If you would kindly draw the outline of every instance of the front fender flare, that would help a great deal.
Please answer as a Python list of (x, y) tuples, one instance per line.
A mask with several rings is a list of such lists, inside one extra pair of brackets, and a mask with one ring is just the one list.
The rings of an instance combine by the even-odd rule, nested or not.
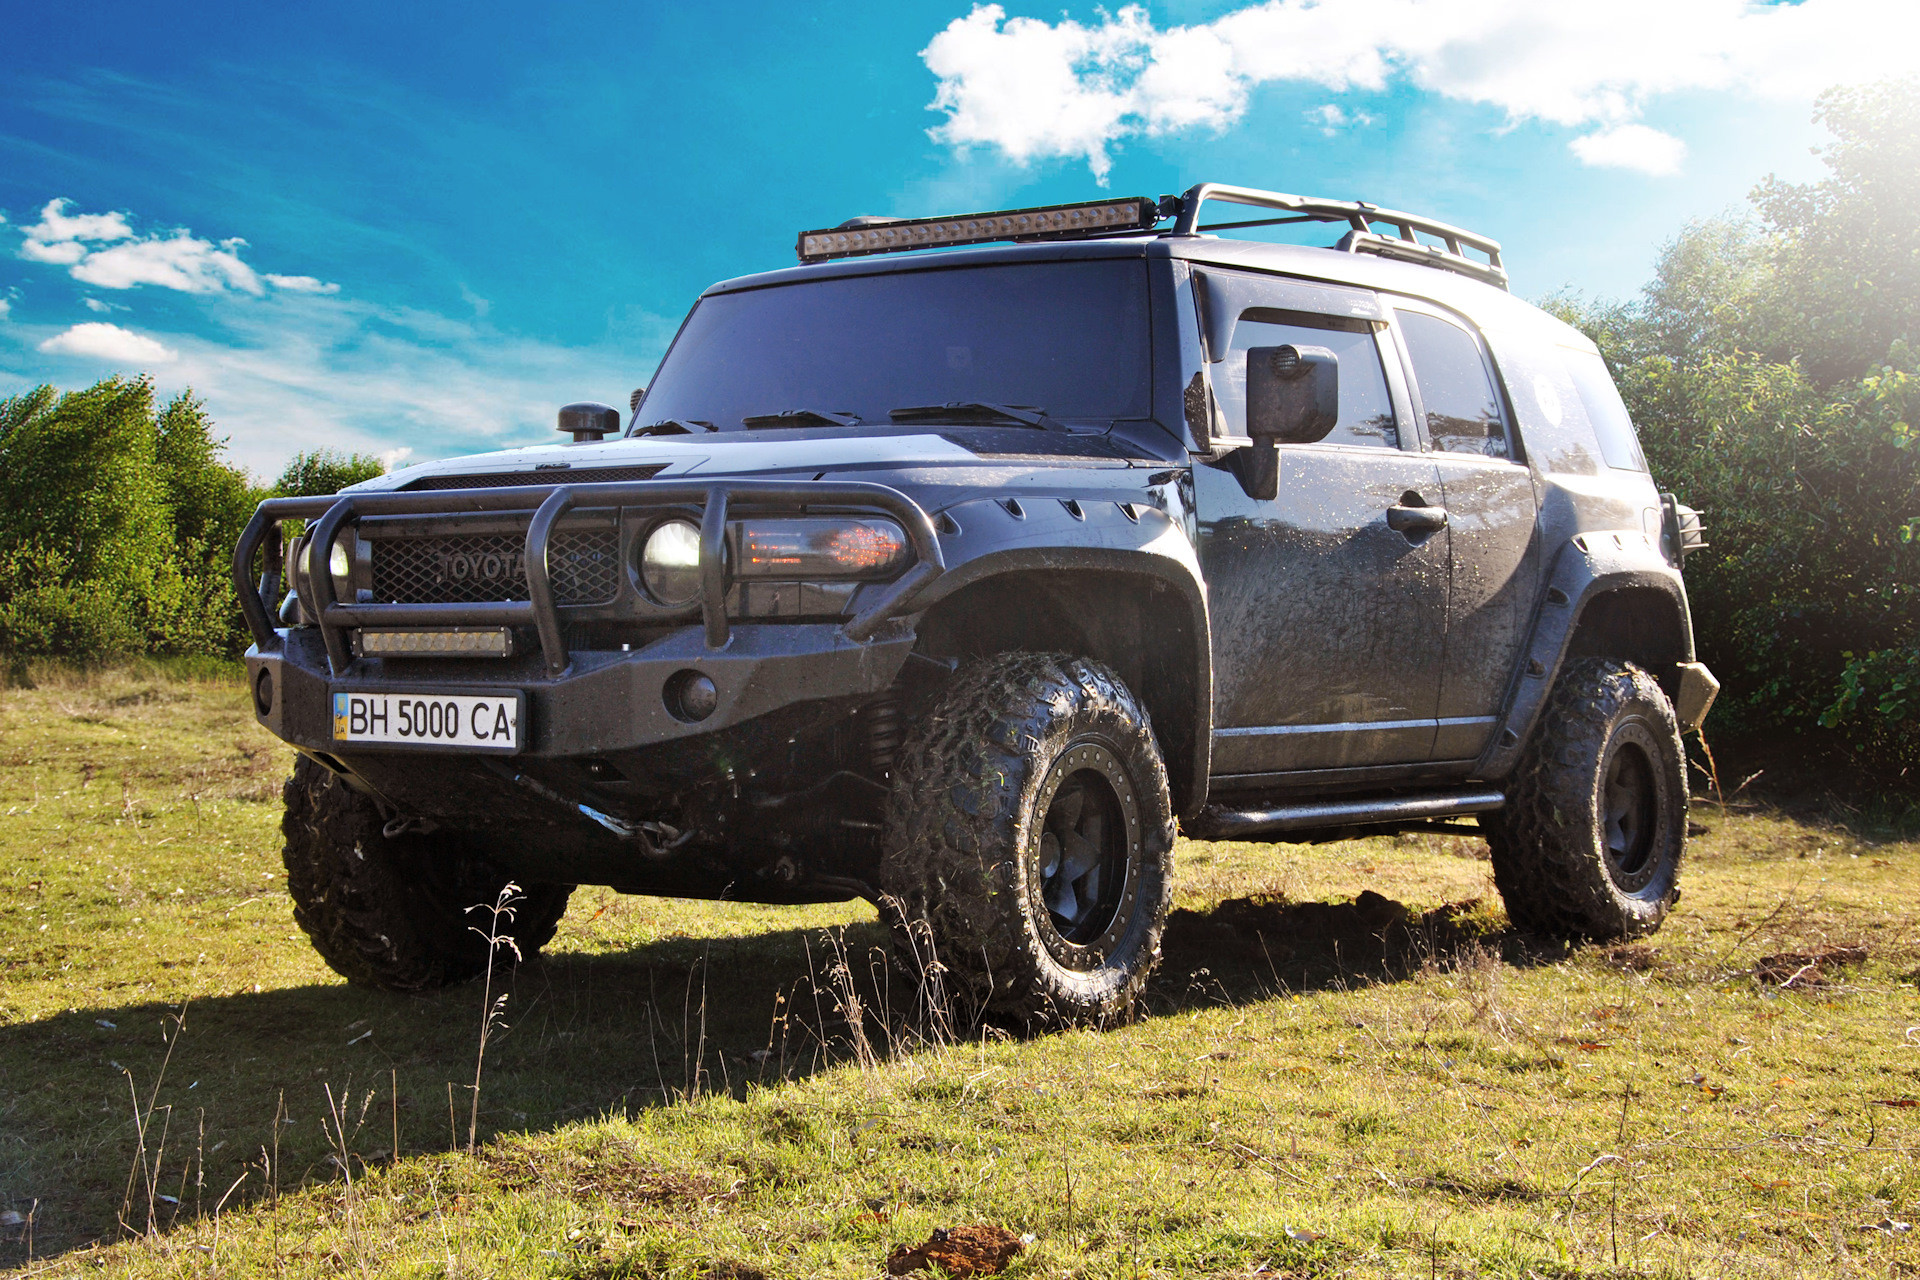
[[(1004, 500), (981, 500), (950, 508), (937, 522), (948, 568), (914, 604), (916, 619), (968, 587), (995, 577), (1034, 572), (1144, 577), (1165, 586), (1191, 639), (1191, 667), (1183, 675), (1193, 691), (1192, 706), (1180, 708), (1191, 717), (1192, 737), (1187, 761), (1168, 760), (1180, 812), (1197, 812), (1204, 805), (1209, 782), (1212, 711), (1211, 636), (1206, 589), (1195, 552), (1181, 525), (1157, 507), (1136, 503), (1129, 509), (1111, 501), (1086, 501), (1077, 514), (1062, 499), (1021, 498), (1010, 512)], [(1135, 690), (1152, 703), (1152, 689)]]

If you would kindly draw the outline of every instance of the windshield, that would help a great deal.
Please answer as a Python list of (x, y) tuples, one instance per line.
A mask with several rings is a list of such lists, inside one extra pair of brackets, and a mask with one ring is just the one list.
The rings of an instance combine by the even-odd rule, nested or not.
[(751, 426), (830, 426), (849, 414), (863, 424), (887, 425), (893, 411), (951, 404), (977, 407), (956, 411), (955, 422), (979, 422), (982, 405), (1040, 410), (1059, 423), (1106, 426), (1116, 419), (1150, 417), (1147, 274), (1140, 259), (986, 266), (819, 280), (706, 297), (698, 304), (672, 347), (637, 413), (639, 426), (674, 420), (730, 430)]

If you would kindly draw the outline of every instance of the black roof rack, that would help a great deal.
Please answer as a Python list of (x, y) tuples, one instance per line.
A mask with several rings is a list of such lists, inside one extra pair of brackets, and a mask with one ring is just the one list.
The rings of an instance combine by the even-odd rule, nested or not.
[[(1180, 196), (1140, 197), (922, 219), (854, 218), (838, 227), (801, 232), (795, 247), (803, 263), (916, 249), (994, 242), (1101, 238), (1148, 233), (1167, 218), (1175, 219), (1170, 235), (1180, 236), (1253, 227), (1318, 222), (1345, 224), (1350, 230), (1334, 247), (1341, 251), (1371, 254), (1446, 269), (1504, 289), (1509, 285), (1498, 242), (1439, 221), (1359, 202), (1301, 196), (1202, 182)], [(1275, 210), (1285, 216), (1200, 225), (1200, 209), (1209, 200)], [(1375, 232), (1375, 224), (1394, 228), (1396, 237)], [(1484, 261), (1468, 256), (1468, 249), (1483, 255)], [(1421, 234), (1441, 243), (1423, 243)]]

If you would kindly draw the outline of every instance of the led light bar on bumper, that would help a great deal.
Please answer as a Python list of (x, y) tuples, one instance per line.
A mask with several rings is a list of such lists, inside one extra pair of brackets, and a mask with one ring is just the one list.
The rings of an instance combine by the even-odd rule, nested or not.
[(359, 629), (352, 634), (352, 651), (356, 657), (400, 657), (423, 656), (477, 657), (507, 657), (513, 654), (513, 635), (510, 627), (456, 628), (435, 629)]
[(1150, 230), (1160, 218), (1157, 201), (1143, 197), (1093, 203), (1051, 206), (939, 218), (889, 220), (802, 232), (797, 241), (797, 254), (804, 263), (883, 252), (1021, 239), (1073, 238), (1089, 234)]

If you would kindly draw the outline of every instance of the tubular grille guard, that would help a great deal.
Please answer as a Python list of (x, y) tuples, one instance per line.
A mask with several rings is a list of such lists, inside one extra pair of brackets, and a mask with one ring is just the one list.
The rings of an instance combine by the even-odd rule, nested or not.
[[(474, 534), (449, 536), (369, 539), (374, 600), (383, 603), (456, 603), (482, 595), (505, 601), (530, 600), (524, 556), (525, 535)], [(610, 603), (617, 595), (619, 562), (617, 530), (559, 530), (552, 535), (549, 570), (556, 603), (567, 607)]]
[[(279, 593), (280, 521), (312, 519), (312, 546), (329, 547), (347, 523), (371, 516), (531, 512), (523, 547), (528, 599), (519, 601), (346, 604), (336, 598), (331, 573), (305, 574), (298, 581), (303, 612), (317, 620), (335, 674), (350, 664), (347, 631), (359, 626), (535, 626), (549, 673), (559, 675), (570, 665), (556, 600), (564, 572), (553, 560), (560, 538), (554, 526), (571, 508), (703, 507), (701, 612), (708, 644), (719, 649), (731, 638), (725, 600), (729, 584), (723, 557), (725, 519), (730, 506), (866, 509), (899, 520), (915, 551), (917, 562), (891, 583), (880, 586), (877, 599), (841, 629), (855, 643), (867, 641), (884, 622), (908, 610), (922, 591), (945, 571), (944, 558), (929, 516), (915, 501), (885, 485), (854, 482), (820, 485), (775, 481), (744, 480), (713, 484), (661, 481), (554, 485), (437, 492), (392, 491), (324, 497), (271, 499), (258, 505), (233, 554), (232, 579), (249, 629), (263, 652), (282, 645), (266, 601)], [(256, 585), (251, 568), (264, 543), (268, 552), (264, 574)]]

